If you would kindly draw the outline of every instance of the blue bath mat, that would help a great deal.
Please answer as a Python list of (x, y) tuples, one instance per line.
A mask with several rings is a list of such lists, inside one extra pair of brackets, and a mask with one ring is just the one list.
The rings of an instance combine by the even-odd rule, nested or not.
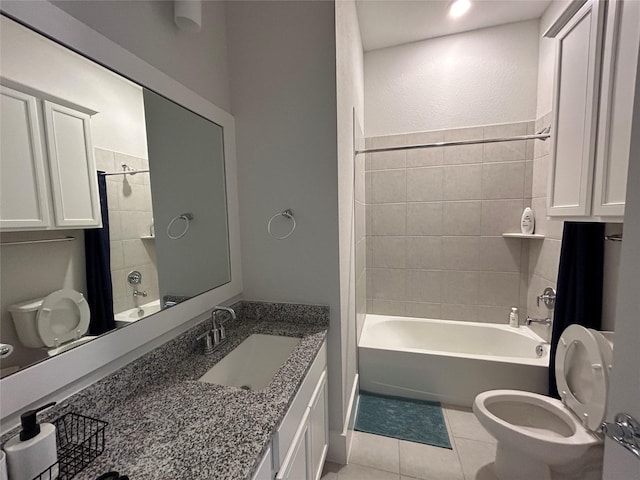
[(450, 441), (440, 403), (381, 395), (365, 392), (360, 392), (355, 428), (358, 431), (414, 442), (451, 449)]

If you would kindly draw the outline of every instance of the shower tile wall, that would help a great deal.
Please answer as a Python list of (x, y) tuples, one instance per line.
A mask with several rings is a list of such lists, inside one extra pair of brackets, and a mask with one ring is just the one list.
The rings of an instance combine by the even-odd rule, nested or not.
[[(563, 230), (563, 221), (546, 217), (547, 195), (547, 186), (550, 163), (550, 152), (551, 142), (535, 142), (534, 153), (532, 191), (532, 208), (535, 214), (536, 226), (536, 233), (545, 234), (545, 240), (532, 242), (530, 247), (527, 304), (527, 311), (530, 316), (542, 318), (551, 317), (553, 312), (547, 309), (543, 304), (537, 305), (536, 299), (548, 285), (556, 289), (561, 242)], [(536, 131), (551, 124), (551, 112), (536, 120)], [(532, 327), (543, 337), (549, 338), (550, 328), (538, 325)]]
[[(368, 154), (366, 161), (366, 182), (367, 312), (468, 321), (506, 323), (511, 306), (519, 307), (523, 316), (526, 312), (530, 240), (508, 239), (500, 235), (505, 232), (519, 232), (522, 210), (531, 203), (534, 162), (534, 141), (523, 141)], [(533, 134), (534, 122), (525, 122), (369, 138), (366, 146), (372, 147)]]
[[(143, 304), (159, 298), (155, 246), (153, 240), (140, 238), (149, 235), (152, 218), (152, 208), (149, 175), (145, 173), (134, 175), (116, 175), (107, 177), (107, 187), (111, 248), (111, 267), (115, 314), (136, 307), (136, 300), (133, 296), (133, 289), (127, 282), (127, 274), (134, 269), (142, 272), (142, 284), (138, 286), (138, 290), (147, 292), (148, 297), (139, 299), (139, 304)], [(148, 160), (102, 149), (95, 148), (97, 169), (109, 172), (122, 171), (121, 163), (125, 163), (131, 167), (139, 170), (148, 169)]]

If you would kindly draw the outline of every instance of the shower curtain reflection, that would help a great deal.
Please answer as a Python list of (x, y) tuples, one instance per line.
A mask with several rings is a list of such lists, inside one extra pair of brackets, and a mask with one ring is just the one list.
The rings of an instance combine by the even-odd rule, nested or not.
[(110, 255), (109, 221), (106, 182), (104, 172), (98, 171), (98, 188), (99, 192), (102, 223), (102, 228), (85, 230), (85, 249), (87, 292), (87, 300), (90, 308), (91, 316), (89, 331), (90, 335), (99, 335), (115, 328), (115, 324), (113, 308), (113, 297), (111, 273), (110, 266), (111, 262)]

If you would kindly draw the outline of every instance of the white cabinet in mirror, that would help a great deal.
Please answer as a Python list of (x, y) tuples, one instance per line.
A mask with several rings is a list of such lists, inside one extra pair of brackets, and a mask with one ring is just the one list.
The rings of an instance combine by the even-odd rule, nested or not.
[[(101, 227), (99, 202), (90, 132), (90, 115), (77, 109), (67, 107), (45, 100), (36, 94), (26, 93), (31, 89), (18, 87), (14, 89), (0, 84), (2, 127), (0, 134), (0, 170), (4, 173), (0, 179), (0, 230), (6, 231)], [(70, 171), (69, 175), (60, 175), (60, 171)]]
[[(11, 124), (11, 136), (2, 133), (2, 202), (0, 236), (0, 342), (13, 345), (13, 354), (0, 360), (3, 374), (0, 420), (16, 413), (19, 409), (69, 385), (102, 370), (116, 368), (117, 363), (184, 327), (213, 306), (240, 294), (241, 286), (234, 124), (233, 117), (46, 1), (26, 7), (21, 1), (2, 3), (0, 38), (4, 49), (0, 62), (3, 86), (1, 110), (3, 125)], [(55, 298), (84, 299), (56, 303), (61, 328), (74, 331), (70, 338), (99, 335), (97, 339), (48, 359), (47, 352), (61, 344), (54, 336), (41, 348), (26, 347), (17, 334), (10, 308), (35, 300), (51, 303), (50, 295), (61, 290)], [(175, 241), (165, 234), (170, 220), (186, 211), (193, 215), (188, 233)], [(81, 301), (88, 302), (91, 318), (87, 330), (79, 329)], [(127, 281), (131, 271), (139, 272), (139, 282), (132, 284)], [(38, 301), (28, 321), (39, 322)], [(155, 229), (155, 240), (142, 240)], [(101, 66), (107, 64), (127, 78)], [(36, 388), (20, 389), (25, 382)], [(118, 327), (135, 324), (124, 332)], [(168, 314), (164, 305), (175, 305)], [(24, 25), (46, 34), (46, 38)]]

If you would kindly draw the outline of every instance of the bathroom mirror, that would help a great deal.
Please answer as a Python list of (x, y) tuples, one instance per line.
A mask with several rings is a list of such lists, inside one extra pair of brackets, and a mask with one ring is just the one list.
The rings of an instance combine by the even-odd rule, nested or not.
[[(51, 348), (26, 348), (18, 337), (9, 307), (26, 301), (44, 297), (57, 290), (72, 289), (87, 294), (87, 283), (110, 284), (115, 324), (106, 330), (139, 322), (154, 322), (153, 314), (231, 281), (231, 268), (223, 128), (210, 120), (101, 66), (16, 22), (2, 15), (0, 65), (2, 86), (72, 109), (90, 112), (91, 148), (97, 171), (105, 172), (100, 182), (104, 182), (103, 200), (108, 220), (101, 229), (110, 257), (110, 266), (100, 273), (92, 269), (93, 261), (85, 259), (85, 244), (97, 229), (76, 228), (41, 230), (1, 231), (0, 236), (0, 342), (14, 346), (12, 354), (0, 360), (3, 377), (50, 357)], [(43, 109), (38, 112), (38, 121), (44, 129)], [(46, 158), (46, 143), (43, 139), (43, 149)]]

